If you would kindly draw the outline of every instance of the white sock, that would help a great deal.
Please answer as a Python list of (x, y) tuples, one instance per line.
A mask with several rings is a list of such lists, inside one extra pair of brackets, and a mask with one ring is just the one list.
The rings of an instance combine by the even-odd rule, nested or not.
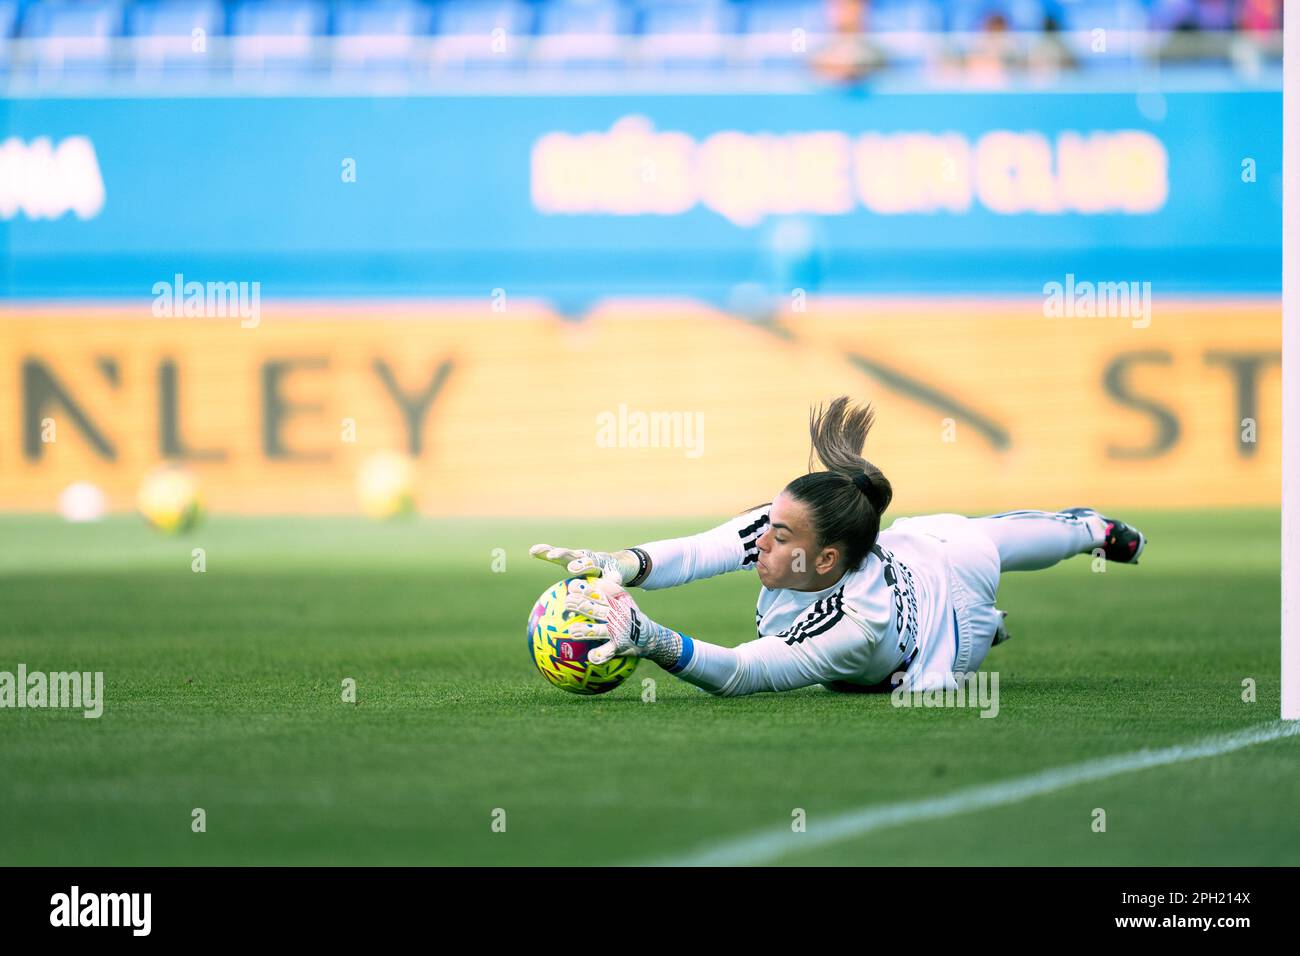
[(1035, 570), (1049, 567), (1068, 557), (1091, 551), (1105, 543), (1106, 521), (1094, 511), (1082, 515), (1039, 511), (1018, 511), (973, 519), (995, 544), (1000, 554), (1002, 571)]

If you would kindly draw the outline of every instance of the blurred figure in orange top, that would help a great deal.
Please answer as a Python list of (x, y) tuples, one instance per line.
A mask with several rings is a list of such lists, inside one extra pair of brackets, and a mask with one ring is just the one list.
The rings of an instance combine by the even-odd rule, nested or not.
[(979, 85), (995, 86), (1007, 82), (1008, 74), (1025, 67), (1025, 55), (1018, 47), (1016, 37), (1010, 33), (1008, 20), (1001, 12), (993, 10), (984, 18), (980, 34), (971, 45), (965, 59), (965, 68), (968, 79)]
[(814, 70), (822, 77), (843, 84), (853, 83), (885, 65), (885, 58), (868, 36), (869, 0), (828, 0), (828, 19), (831, 29), (830, 37), (811, 57)]

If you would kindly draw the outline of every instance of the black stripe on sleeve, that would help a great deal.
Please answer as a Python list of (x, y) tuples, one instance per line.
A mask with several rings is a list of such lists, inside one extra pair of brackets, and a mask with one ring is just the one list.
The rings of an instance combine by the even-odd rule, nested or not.
[(759, 554), (757, 546), (757, 540), (765, 531), (769, 523), (769, 515), (765, 512), (753, 522), (738, 531), (744, 553), (741, 563), (741, 568), (756, 564)]
[(789, 628), (776, 635), (790, 645), (800, 643), (806, 639), (824, 633), (834, 627), (844, 617), (843, 602), (843, 588), (841, 587), (830, 595), (815, 602), (802, 618)]

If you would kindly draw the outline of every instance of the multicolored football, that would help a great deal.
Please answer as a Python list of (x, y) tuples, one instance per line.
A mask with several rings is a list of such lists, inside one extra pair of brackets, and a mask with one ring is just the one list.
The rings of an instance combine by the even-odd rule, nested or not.
[(634, 657), (616, 657), (603, 664), (595, 665), (587, 662), (589, 651), (607, 642), (604, 637), (584, 638), (570, 637), (568, 626), (575, 623), (595, 623), (590, 617), (564, 607), (570, 578), (554, 584), (539, 597), (528, 618), (527, 635), (532, 658), (540, 673), (553, 685), (569, 692), (581, 695), (595, 695), (614, 690), (635, 671), (639, 659)]
[(184, 534), (197, 524), (203, 513), (203, 504), (197, 480), (187, 468), (174, 463), (164, 463), (149, 471), (142, 480), (137, 495), (137, 506), (140, 513), (150, 525), (167, 534)]

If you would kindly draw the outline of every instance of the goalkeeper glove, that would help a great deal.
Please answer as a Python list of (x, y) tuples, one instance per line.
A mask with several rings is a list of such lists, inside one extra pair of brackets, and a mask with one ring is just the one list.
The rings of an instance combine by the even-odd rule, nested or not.
[(617, 580), (602, 577), (597, 579), (579, 579), (569, 582), (566, 608), (592, 618), (596, 623), (577, 623), (569, 625), (569, 634), (574, 637), (605, 637), (609, 641), (589, 651), (588, 660), (594, 664), (602, 664), (615, 657), (645, 657), (667, 668), (677, 663), (681, 653), (682, 635), (649, 619)]
[(572, 575), (596, 575), (614, 580), (619, 585), (635, 579), (641, 569), (641, 561), (633, 551), (622, 551), (611, 553), (582, 549), (570, 549), (541, 544), (530, 547), (529, 555), (563, 566)]

